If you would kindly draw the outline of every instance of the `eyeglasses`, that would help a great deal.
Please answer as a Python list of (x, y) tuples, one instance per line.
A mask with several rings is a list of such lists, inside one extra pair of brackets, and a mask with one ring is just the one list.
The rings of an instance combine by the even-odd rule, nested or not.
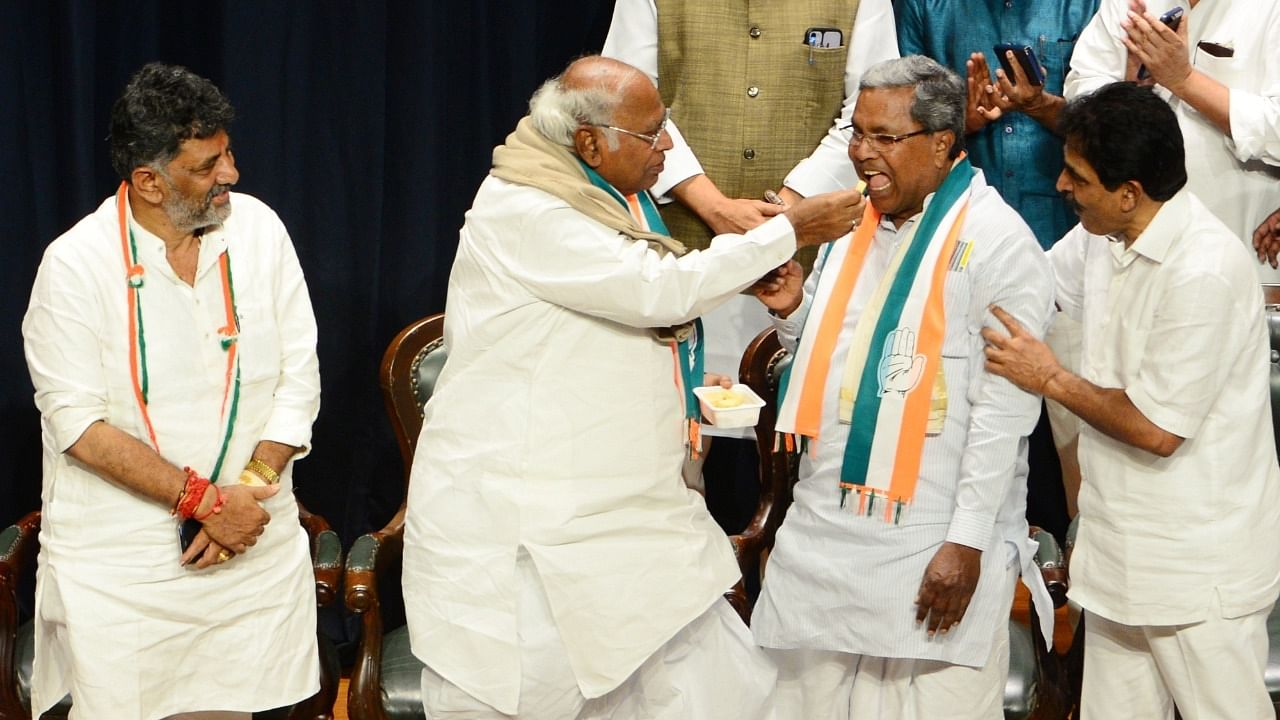
[(851, 123), (840, 129), (851, 131), (849, 147), (856, 147), (865, 140), (872, 151), (881, 152), (889, 150), (897, 144), (912, 137), (933, 132), (928, 129), (921, 129), (909, 133), (897, 135), (878, 133), (864, 133), (855, 128)]
[(664, 113), (664, 117), (656, 132), (652, 134), (645, 134), (610, 125), (598, 125), (595, 127), (601, 127), (623, 133), (632, 136), (650, 143), (650, 149), (656, 151), (656, 148), (666, 130), (665, 129), (670, 117), (671, 111), (668, 107)]

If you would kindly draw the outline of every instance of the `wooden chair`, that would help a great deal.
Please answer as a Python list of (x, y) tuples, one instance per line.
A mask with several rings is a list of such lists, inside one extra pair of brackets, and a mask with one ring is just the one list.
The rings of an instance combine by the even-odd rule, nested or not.
[[(351, 720), (381, 720), (423, 717), (420, 683), (423, 666), (410, 652), (407, 628), (399, 623), (388, 630), (384, 624), (383, 599), (398, 601), (401, 594), (400, 577), (405, 510), (403, 501), (395, 515), (381, 530), (358, 537), (349, 551), (345, 575), (347, 608), (361, 619), (362, 631), (355, 664), (350, 677), (347, 710)], [(406, 496), (414, 452), (423, 421), (423, 407), (430, 398), (448, 353), (443, 342), (444, 314), (434, 314), (408, 325), (392, 340), (385, 353), (379, 370), (379, 384), (402, 455)]]
[[(18, 624), (20, 587), (39, 549), (40, 511), (27, 515), (0, 533), (0, 720), (31, 720), (30, 691), (33, 645), (33, 622)], [(317, 606), (326, 607), (337, 597), (342, 568), (341, 541), (322, 517), (309, 513), (299, 505), (299, 521), (310, 537)], [(290, 720), (331, 720), (341, 674), (336, 650), (326, 638), (319, 636), (321, 687), (316, 695), (291, 707), (257, 714), (257, 718), (286, 718)], [(43, 718), (66, 718), (73, 699), (69, 696), (45, 714)]]
[[(755, 428), (758, 463), (757, 479), (759, 486), (759, 497), (755, 513), (741, 532), (730, 536), (743, 577), (761, 577), (764, 563), (786, 509), (790, 505), (792, 488), (798, 473), (798, 454), (774, 451), (774, 442), (779, 380), (793, 357), (783, 349), (774, 331), (769, 330), (759, 334), (748, 346), (743, 355), (739, 369), (739, 380), (765, 401)], [(748, 624), (752, 608), (742, 580), (725, 596)]]
[[(778, 381), (792, 359), (782, 347), (773, 329), (766, 329), (755, 338), (744, 353), (739, 372), (741, 381), (767, 401), (756, 427), (761, 500), (756, 515), (743, 533), (733, 538), (743, 573), (762, 571), (777, 530), (792, 499), (792, 487), (798, 477), (799, 455), (774, 448), (774, 426), (776, 421)], [(1065, 720), (1067, 716), (1067, 685), (1061, 661), (1037, 631), (1010, 620), (1010, 669), (1004, 697), (1005, 719), (1010, 720)], [(1036, 561), (1057, 608), (1065, 603), (1067, 584), (1066, 566), (1062, 553), (1052, 535), (1038, 528), (1032, 528), (1031, 535), (1039, 545)], [(745, 595), (736, 599), (731, 592), (730, 599), (745, 617), (750, 617)], [(1038, 628), (1035, 611), (1032, 607), (1030, 627)]]

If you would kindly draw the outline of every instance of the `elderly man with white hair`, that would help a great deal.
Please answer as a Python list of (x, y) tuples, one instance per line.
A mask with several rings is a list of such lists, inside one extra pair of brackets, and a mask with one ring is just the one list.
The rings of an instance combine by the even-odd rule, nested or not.
[[(667, 113), (652, 82), (629, 64), (587, 56), (542, 86), (531, 101), (531, 113), (494, 153), (494, 166), (466, 216), (448, 290), (444, 338), (450, 355), (428, 406), (412, 472), (405, 537), (404, 587), (413, 653), (424, 662), (423, 689), (428, 718), (771, 718), (772, 668), (721, 595), (740, 577), (730, 544), (680, 474), (699, 415), (689, 389), (703, 380), (697, 317), (785, 264), (799, 246), (820, 243), (848, 231), (848, 213), (862, 202), (851, 190), (808, 199), (744, 235), (721, 235), (705, 250), (689, 252), (668, 236), (648, 194), (672, 142), (665, 132)], [(761, 286), (783, 282), (796, 268), (789, 264)]]

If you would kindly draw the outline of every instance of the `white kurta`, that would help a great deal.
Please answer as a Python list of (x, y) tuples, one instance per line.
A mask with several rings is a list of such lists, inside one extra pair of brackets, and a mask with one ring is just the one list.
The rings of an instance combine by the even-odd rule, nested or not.
[[(23, 329), (26, 355), (42, 416), (43, 498), (36, 600), (36, 640), (32, 706), (37, 714), (73, 691), (74, 716), (84, 718), (158, 718), (195, 709), (249, 711), (288, 705), (318, 690), (314, 587), (306, 536), (298, 523), (289, 466), (282, 474), (282, 490), (263, 504), (273, 518), (253, 549), (225, 564), (199, 571), (180, 567), (177, 523), (167, 506), (142, 498), (94, 474), (64, 453), (94, 421), (102, 421), (148, 442), (130, 380), (126, 274), (114, 196), (49, 246), (37, 275)], [(235, 428), (219, 481), (234, 484), (260, 439), (307, 447), (320, 400), (315, 321), (295, 250), (278, 216), (254, 197), (232, 193), (230, 220), (202, 238), (194, 288), (179, 280), (166, 261), (163, 242), (130, 219), (146, 278), (141, 291), (151, 414), (162, 455), (176, 465), (211, 473), (225, 429), (220, 414), (226, 364), (217, 329), (226, 323), (218, 256), (228, 249), (241, 328), (239, 350), (242, 385)]]
[[(819, 439), (812, 451), (803, 455), (794, 500), (779, 531), (752, 620), (754, 636), (763, 646), (784, 649), (805, 648), (893, 658), (928, 659), (979, 667), (988, 659), (998, 627), (1008, 621), (1009, 592), (1007, 567), (1017, 562), (1037, 601), (1042, 620), (1052, 623), (1052, 609), (1040, 577), (1030, 562), (1033, 551), (1026, 524), (1026, 437), (1034, 427), (1040, 411), (1040, 399), (985, 371), (981, 327), (1004, 328), (986, 309), (993, 304), (1001, 306), (1039, 338), (1050, 323), (1053, 306), (1051, 268), (1030, 230), (978, 172), (972, 182), (971, 203), (959, 241), (973, 243), (968, 266), (948, 272), (945, 289), (946, 326), (941, 356), (949, 400), (943, 433), (925, 439), (919, 483), (900, 525), (887, 524), (880, 516), (863, 517), (841, 508), (838, 482), (850, 426), (838, 422), (838, 391), (855, 325), (902, 238), (920, 215), (897, 231), (886, 217), (873, 238), (835, 347), (825, 392)], [(924, 626), (915, 624), (915, 599), (926, 567), (944, 540), (983, 550), (980, 581), (962, 622), (949, 633), (929, 639)], [(784, 344), (793, 347), (808, 314), (816, 281), (824, 270), (820, 264), (808, 282), (802, 307), (777, 324)]]
[[(1251, 249), (1253, 231), (1280, 203), (1280, 44), (1280, 4), (1273, 0), (1202, 0), (1192, 9), (1185, 0), (1146, 0), (1148, 12), (1157, 16), (1175, 6), (1183, 7), (1189, 35), (1188, 50), (1193, 67), (1230, 88), (1230, 138), (1193, 108), (1157, 85), (1157, 92), (1167, 99), (1177, 115), (1184, 136), (1189, 189)], [(1123, 78), (1128, 52), (1120, 40), (1125, 34), (1120, 24), (1128, 12), (1129, 0), (1103, 0), (1096, 16), (1079, 36), (1064, 90), (1068, 99)], [(1253, 264), (1261, 282), (1280, 283), (1280, 271), (1255, 260)], [(1206, 41), (1233, 49), (1232, 57), (1215, 57), (1197, 46)]]
[(1083, 478), (1079, 499), (1080, 526), (1072, 561), (1072, 599), (1089, 611), (1125, 625), (1174, 625), (1202, 621), (1219, 600), (1225, 618), (1235, 618), (1264, 608), (1276, 599), (1280, 583), (1280, 486), (1270, 408), (1270, 351), (1260, 290), (1252, 281), (1252, 257), (1190, 191), (1182, 190), (1164, 205), (1129, 249), (1077, 227), (1049, 252), (1057, 280), (1057, 300), (1063, 311), (1084, 322), (1082, 377), (1104, 388), (1122, 388), (1139, 411), (1160, 428), (1186, 439), (1170, 457), (1162, 458), (1120, 442), (1085, 424), (1078, 445)]
[[(862, 73), (873, 64), (898, 56), (893, 10), (889, 0), (863, 0), (859, 5), (853, 24), (843, 79), (845, 98), (840, 115), (815, 149), (788, 174), (783, 184), (806, 196), (851, 187), (857, 180), (847, 153), (849, 131), (843, 128), (850, 123)], [(742, 355), (750, 341), (769, 324), (766, 308), (752, 297), (737, 297), (729, 300), (704, 318), (707, 329), (707, 371), (736, 377)], [(658, 83), (658, 10), (654, 0), (618, 0), (602, 54), (632, 64)], [(664, 169), (653, 189), (655, 195), (663, 195), (676, 185), (703, 172), (703, 167), (672, 121), (668, 126), (673, 143), (665, 158)], [(708, 426), (706, 434), (750, 438), (750, 429), (719, 429)]]
[(480, 187), (463, 229), (449, 284), (445, 331), (449, 357), (426, 411), (412, 471), (406, 522), (403, 584), (413, 652), (438, 674), (503, 713), (515, 713), (521, 680), (517, 617), (516, 551), (524, 547), (534, 563), (582, 694), (591, 699), (612, 690), (685, 625), (703, 612), (740, 577), (729, 543), (697, 495), (681, 481), (683, 406), (671, 345), (659, 343), (649, 328), (686, 322), (732, 296), (795, 253), (794, 235), (786, 217), (778, 217), (745, 235), (722, 235), (706, 250), (661, 258), (643, 242), (632, 242), (541, 191), (490, 177)]

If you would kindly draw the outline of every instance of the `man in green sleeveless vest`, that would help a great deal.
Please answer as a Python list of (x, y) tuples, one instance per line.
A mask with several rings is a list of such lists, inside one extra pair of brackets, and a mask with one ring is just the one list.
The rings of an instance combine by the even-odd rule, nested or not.
[[(659, 199), (662, 216), (673, 237), (691, 249), (705, 248), (714, 234), (749, 230), (784, 208), (763, 201), (765, 190), (776, 191), (785, 203), (857, 183), (846, 154), (849, 134), (841, 128), (849, 123), (861, 71), (879, 61), (899, 56), (891, 0), (790, 0), (784, 3), (743, 0), (618, 0), (603, 54), (635, 65), (657, 83), (664, 104), (671, 108), (673, 150), (667, 152), (665, 168), (650, 192)], [(735, 375), (741, 354), (753, 337), (770, 324), (764, 308), (746, 295), (730, 300), (705, 318), (708, 371)], [(745, 438), (749, 429), (723, 430), (708, 428), (708, 435)], [(813, 261), (814, 248), (806, 248), (796, 255), (807, 272)], [(717, 454), (713, 464), (723, 464), (730, 455)]]
[(859, 77), (865, 67), (898, 54), (890, 0), (806, 0), (802, 2), (766, 3), (743, 0), (704, 0), (693, 4), (676, 0), (618, 0), (604, 54), (637, 66), (657, 82), (664, 103), (672, 109), (674, 146), (653, 193), (679, 202), (665, 204), (661, 212), (672, 235), (691, 248), (705, 247), (713, 234), (747, 230), (778, 211), (760, 200), (765, 190), (779, 190), (785, 200), (852, 186), (855, 180), (845, 154), (848, 137), (840, 128), (848, 123)]

